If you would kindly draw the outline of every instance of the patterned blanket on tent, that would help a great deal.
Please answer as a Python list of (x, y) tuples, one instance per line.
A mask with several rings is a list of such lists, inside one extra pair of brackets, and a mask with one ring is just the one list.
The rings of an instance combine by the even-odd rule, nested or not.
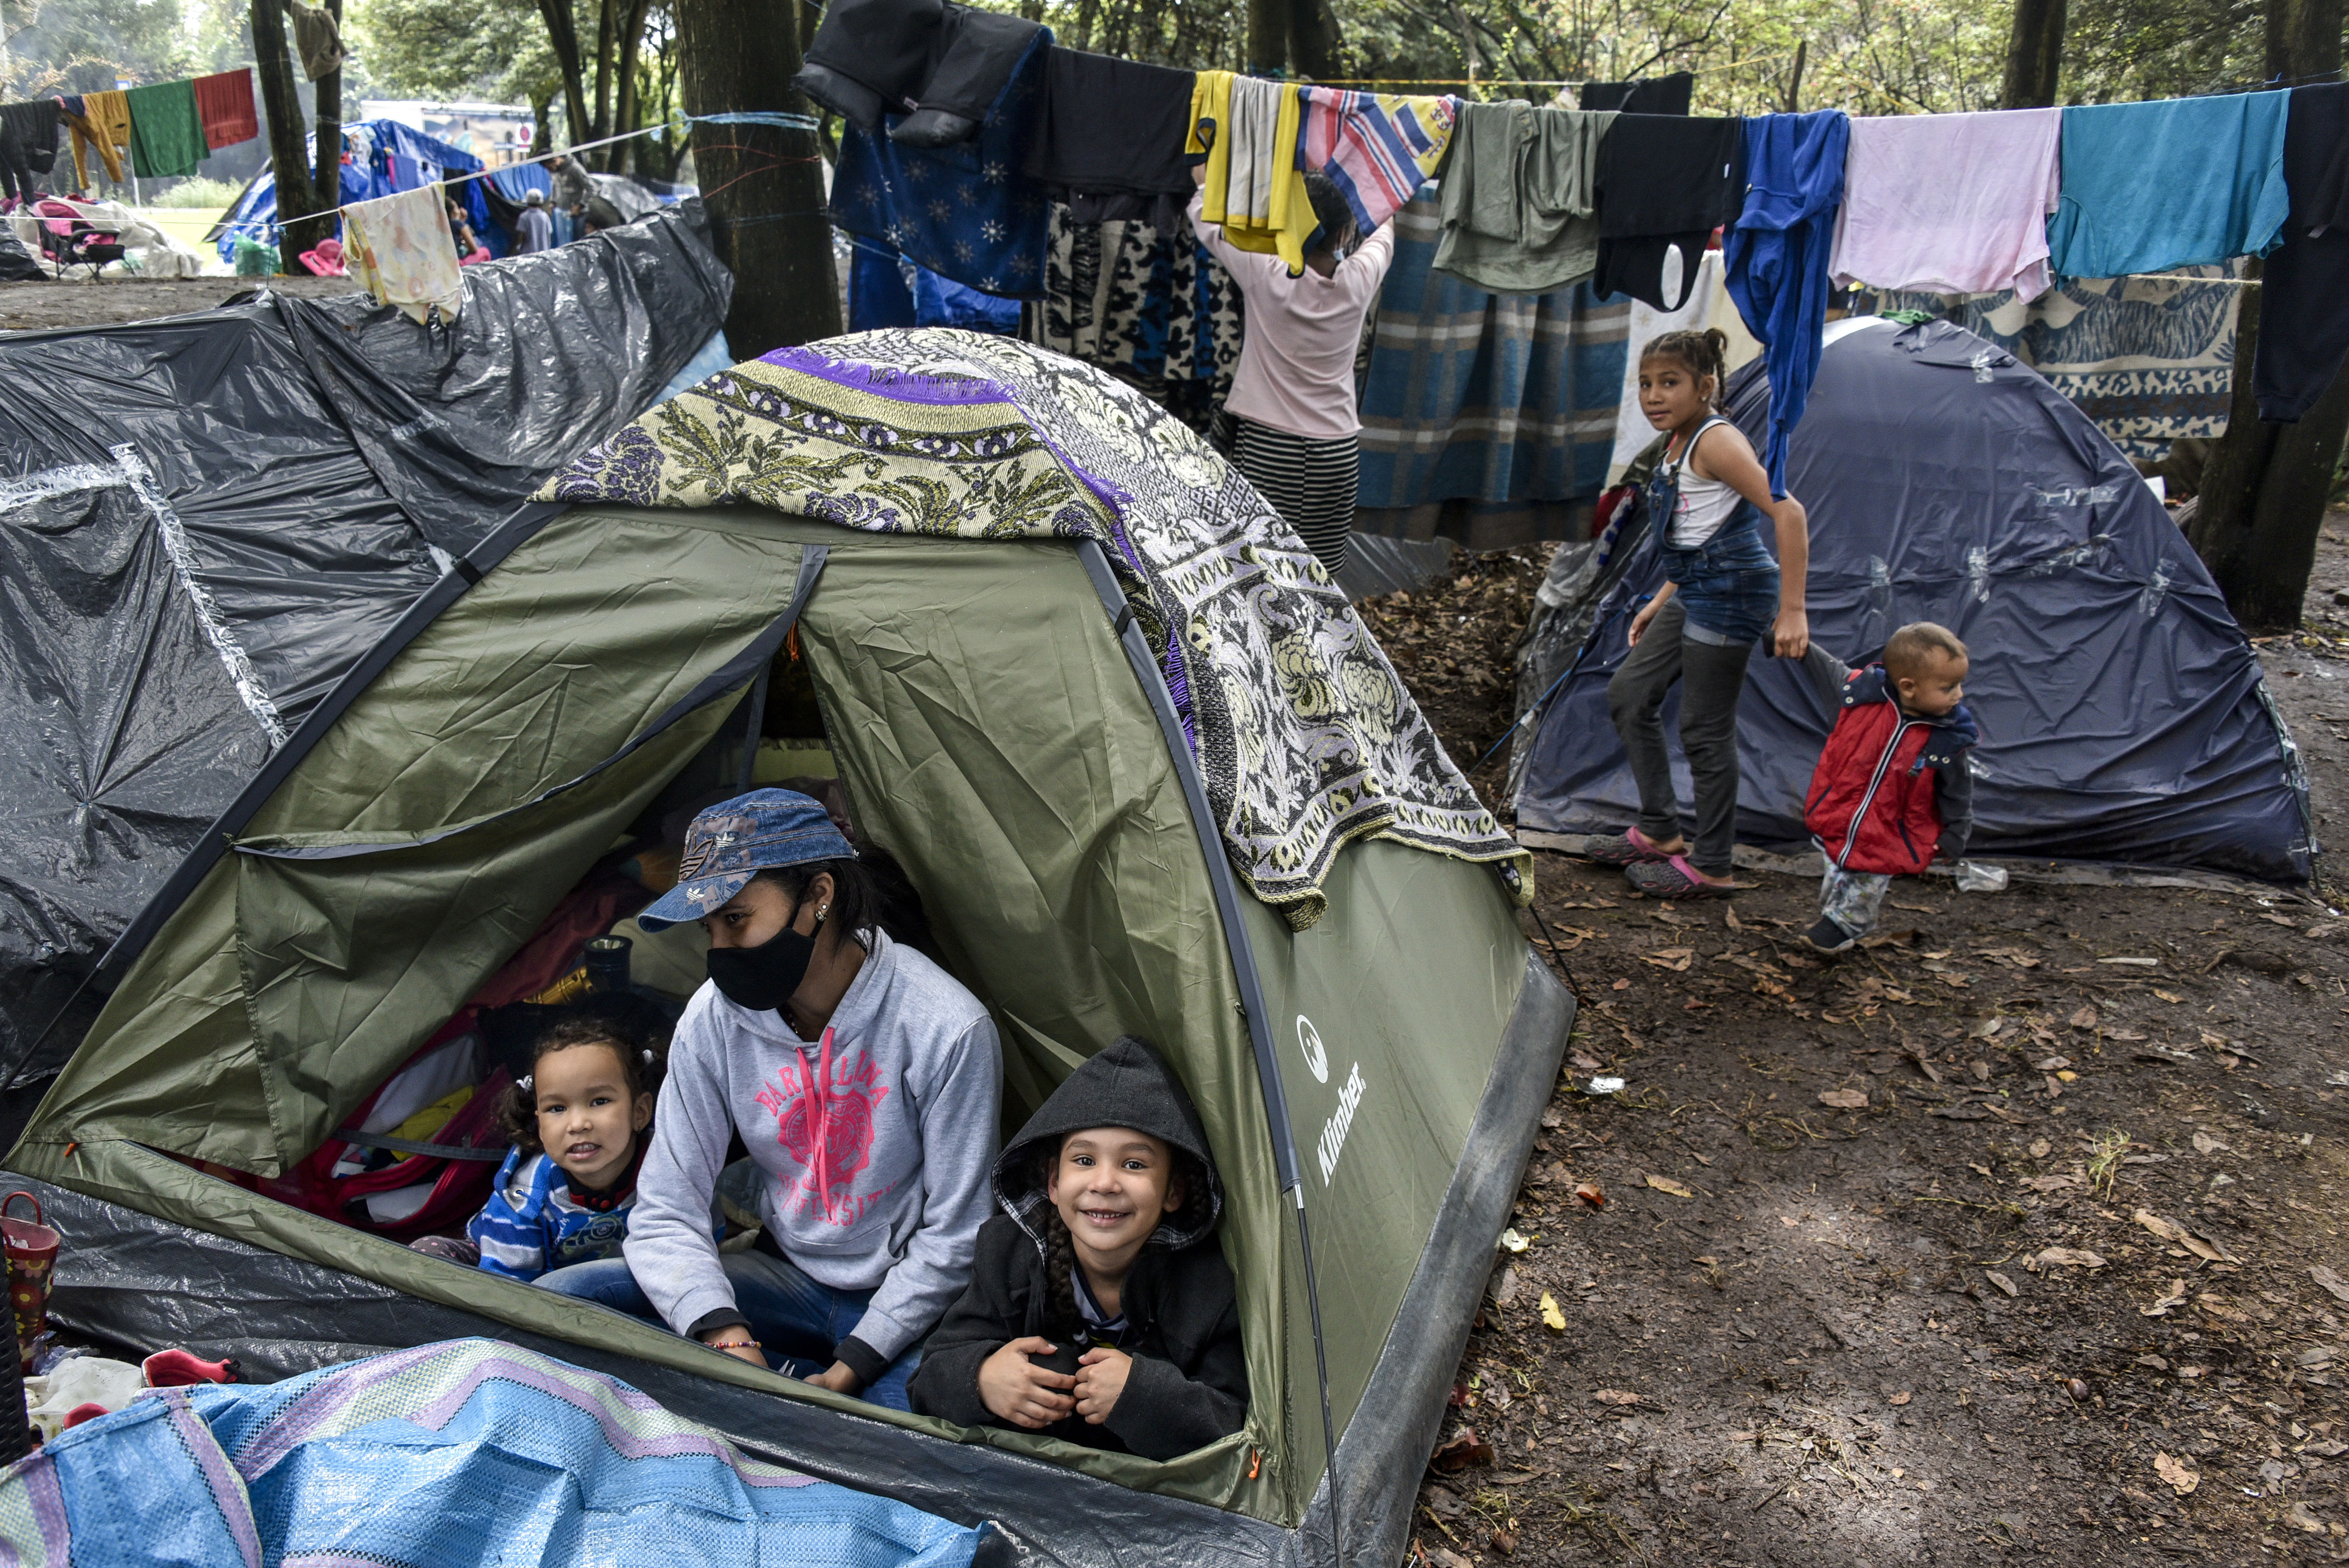
[(26, 1566), (166, 1562), (191, 1568), (359, 1568), (363, 1563), (441, 1568), (516, 1563), (721, 1563), (796, 1568), (968, 1568), (981, 1532), (747, 1458), (727, 1442), (618, 1381), (509, 1345), (473, 1338), (387, 1354), (271, 1385), (182, 1387), (145, 1393), (122, 1410), (74, 1429), (0, 1475), (0, 1560)]
[(1199, 763), (1211, 809), (1235, 865), (1256, 894), (1303, 930), (1325, 909), (1321, 882), (1344, 843), (1373, 835), (1497, 867), (1514, 898), (1531, 898), (1531, 861), (1476, 799), (1342, 593), (1296, 535), (1227, 463), (1177, 418), (1099, 369), (1016, 342), (951, 331), (879, 331), (774, 351), (651, 410), (545, 486), (543, 500), (697, 508), (744, 502), (866, 530), (988, 539), (1091, 538), (1102, 543), (1156, 656)]

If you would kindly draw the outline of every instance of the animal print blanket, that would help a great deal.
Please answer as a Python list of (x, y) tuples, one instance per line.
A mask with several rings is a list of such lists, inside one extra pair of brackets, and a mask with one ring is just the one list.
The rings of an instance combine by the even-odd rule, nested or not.
[(649, 411), (547, 485), (541, 499), (649, 507), (749, 503), (871, 531), (968, 538), (1092, 538), (1103, 546), (1160, 667), (1199, 767), (1211, 811), (1239, 876), (1298, 930), (1312, 925), (1327, 905), (1321, 885), (1340, 849), (1356, 838), (1382, 837), (1495, 868), (1517, 903), (1532, 898), (1531, 861), (1477, 799), (1340, 591), (1292, 531), (1224, 459), (1177, 418), (1100, 370), (1020, 343), (956, 330), (880, 330), (779, 351), (726, 372)]

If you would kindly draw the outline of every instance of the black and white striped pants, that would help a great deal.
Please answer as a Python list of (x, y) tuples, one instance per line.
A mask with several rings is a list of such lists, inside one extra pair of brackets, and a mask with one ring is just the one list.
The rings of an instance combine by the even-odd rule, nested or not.
[(1292, 526), (1327, 571), (1334, 575), (1344, 563), (1355, 505), (1359, 470), (1359, 437), (1322, 439), (1299, 437), (1243, 418), (1237, 419), (1236, 466), (1269, 505)]

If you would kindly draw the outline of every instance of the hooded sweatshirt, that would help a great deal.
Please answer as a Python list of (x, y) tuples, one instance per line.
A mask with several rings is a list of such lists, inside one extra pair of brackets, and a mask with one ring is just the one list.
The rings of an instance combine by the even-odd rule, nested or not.
[[(1083, 1338), (1112, 1339), (1133, 1358), (1123, 1392), (1102, 1425), (1072, 1414), (1042, 1432), (1081, 1445), (1169, 1460), (1241, 1429), (1247, 1410), (1247, 1382), (1234, 1280), (1214, 1235), (1222, 1207), (1221, 1189), (1197, 1114), (1180, 1084), (1147, 1043), (1123, 1035), (1064, 1081), (996, 1162), (993, 1183), (999, 1212), (980, 1228), (970, 1286), (934, 1333), (907, 1392), (914, 1410), (969, 1426), (1003, 1424), (985, 1407), (977, 1383), (981, 1364), (1009, 1340), (1035, 1334), (1053, 1341), (1058, 1354), (1035, 1359), (1071, 1372)], [(1133, 1262), (1119, 1294), (1123, 1326), (1054, 1324), (1048, 1277), (1046, 1165), (1068, 1133), (1098, 1127), (1133, 1128), (1195, 1158), (1206, 1173), (1205, 1191), (1186, 1193), (1180, 1206), (1165, 1214)], [(1079, 1264), (1071, 1283), (1081, 1314), (1094, 1306)]]
[(864, 934), (869, 954), (818, 1042), (799, 1040), (779, 1010), (750, 1011), (705, 983), (688, 1003), (678, 1026), (624, 1251), (633, 1276), (669, 1326), (685, 1335), (742, 1321), (708, 1223), (712, 1193), (736, 1129), (763, 1176), (758, 1199), (765, 1235), (802, 1273), (833, 1290), (874, 1292), (862, 1319), (834, 1352), (868, 1384), (925, 1336), (968, 1281), (974, 1241), (988, 1209), (987, 1180), (998, 1126), (1000, 1064), (997, 1030), (977, 998), (927, 958), (875, 930)]

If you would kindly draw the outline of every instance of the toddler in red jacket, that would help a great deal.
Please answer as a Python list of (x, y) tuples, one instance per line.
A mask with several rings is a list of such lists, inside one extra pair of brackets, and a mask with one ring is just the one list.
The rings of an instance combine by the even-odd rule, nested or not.
[(1846, 952), (1872, 929), (1892, 875), (1921, 873), (1938, 855), (1954, 861), (1962, 856), (1971, 829), (1971, 776), (1967, 755), (1979, 738), (1975, 721), (1961, 701), (1969, 658), (1963, 644), (1944, 627), (1922, 621), (1899, 627), (1886, 643), (1881, 663), (1853, 671), (1812, 644), (1805, 666), (1839, 712), (1815, 773), (1806, 799), (1806, 823), (1826, 860), (1821, 896), (1821, 919), (1806, 934), (1809, 945), (1821, 952)]

